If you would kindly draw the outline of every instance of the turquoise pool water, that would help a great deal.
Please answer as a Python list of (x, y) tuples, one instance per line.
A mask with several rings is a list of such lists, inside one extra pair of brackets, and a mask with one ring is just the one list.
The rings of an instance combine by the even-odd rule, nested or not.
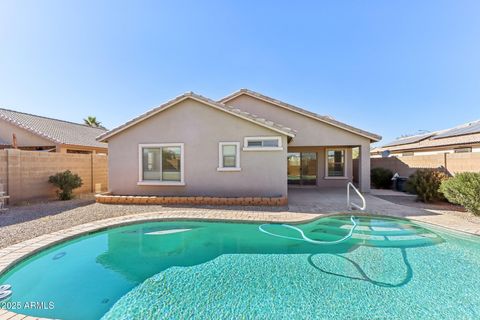
[[(13, 293), (9, 300), (0, 302), (13, 311), (35, 316), (68, 319), (183, 319), (187, 318), (208, 319), (242, 318), (343, 319), (347, 318), (364, 319), (380, 318), (411, 319), (480, 319), (480, 240), (476, 237), (433, 229), (406, 221), (389, 218), (357, 217), (358, 225), (350, 239), (336, 245), (317, 245), (294, 239), (279, 238), (260, 232), (257, 224), (182, 221), (145, 223), (111, 229), (89, 235), (55, 246), (24, 261), (0, 277), (0, 284), (11, 284)], [(347, 235), (351, 227), (350, 215), (323, 218), (306, 224), (298, 225), (309, 238), (322, 241), (334, 241)], [(298, 232), (276, 225), (269, 225), (264, 228), (272, 233), (299, 238)]]

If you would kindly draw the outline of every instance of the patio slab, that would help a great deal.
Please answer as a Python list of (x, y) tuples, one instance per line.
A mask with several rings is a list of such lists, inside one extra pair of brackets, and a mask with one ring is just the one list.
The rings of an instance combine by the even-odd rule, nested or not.
[[(364, 195), (367, 205), (366, 213), (392, 216), (406, 218), (435, 225), (446, 228), (478, 235), (480, 235), (480, 218), (464, 212), (457, 206), (448, 204), (436, 205), (423, 204), (415, 202), (416, 196), (400, 192), (389, 190), (372, 190), (372, 192)], [(343, 212), (347, 211), (346, 192), (346, 188), (322, 188), (312, 187), (308, 188), (289, 188), (289, 212), (323, 213), (325, 214)], [(360, 204), (361, 200), (356, 194), (352, 193), (351, 196), (353, 201)]]

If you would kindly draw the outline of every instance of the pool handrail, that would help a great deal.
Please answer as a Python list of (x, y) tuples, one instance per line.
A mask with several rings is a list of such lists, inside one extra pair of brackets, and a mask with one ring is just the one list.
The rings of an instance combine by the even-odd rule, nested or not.
[[(363, 211), (365, 211), (366, 207), (366, 201), (364, 197), (358, 189), (350, 182), (348, 182), (347, 187), (347, 204), (348, 210), (357, 209)], [(361, 199), (362, 200), (362, 204), (361, 206), (350, 200), (350, 190), (352, 187), (353, 189)]]

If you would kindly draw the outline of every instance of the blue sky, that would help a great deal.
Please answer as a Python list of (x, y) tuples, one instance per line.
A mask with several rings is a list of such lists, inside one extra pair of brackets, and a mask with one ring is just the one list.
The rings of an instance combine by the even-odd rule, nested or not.
[(385, 143), (401, 135), (445, 128), (480, 118), (480, 1), (243, 1), (7, 1), (0, 2), (0, 106), (17, 110), (79, 122), (88, 115), (95, 115), (105, 126), (112, 128), (149, 109), (186, 91), (192, 91), (217, 99), (240, 88), (245, 87), (382, 135)]

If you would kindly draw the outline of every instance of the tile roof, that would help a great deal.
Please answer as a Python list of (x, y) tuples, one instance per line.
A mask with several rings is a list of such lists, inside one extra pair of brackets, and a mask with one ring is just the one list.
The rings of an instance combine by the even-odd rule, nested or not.
[(433, 132), (429, 133), (427, 133), (423, 134), (410, 136), (401, 138), (386, 144), (382, 147), (387, 147), (401, 145), (414, 143), (427, 139), (436, 134)]
[(336, 120), (329, 116), (320, 115), (304, 109), (264, 95), (254, 91), (247, 89), (243, 88), (238, 91), (231, 94), (218, 101), (222, 103), (228, 104), (228, 100), (229, 101), (242, 94), (246, 94), (259, 99), (269, 102), (273, 104), (284, 108), (304, 115), (339, 128), (349, 131), (368, 138), (374, 141), (378, 141), (381, 140), (381, 136), (370, 132), (359, 129), (344, 123)]
[(103, 148), (108, 148), (107, 144), (96, 141), (96, 137), (105, 132), (107, 130), (100, 128), (93, 128), (86, 125), (55, 119), (15, 111), (7, 109), (0, 108), (0, 119), (8, 122), (46, 139), (51, 141), (56, 144), (62, 144), (80, 146), (85, 146)]
[(437, 139), (462, 135), (474, 133), (480, 133), (480, 120), (476, 120), (450, 129), (440, 132), (434, 136), (434, 139)]
[(376, 148), (371, 152), (381, 152), (385, 150), (394, 151), (400, 151), (416, 149), (433, 148), (448, 146), (463, 145), (480, 144), (480, 120), (470, 122), (450, 129), (442, 130), (430, 133), (424, 135), (420, 135), (399, 139), (381, 147)]
[(241, 111), (240, 109), (228, 106), (192, 92), (187, 92), (157, 107), (152, 109), (141, 115), (97, 137), (97, 140), (102, 141), (108, 141), (108, 138), (164, 110), (189, 98), (211, 106), (228, 113), (259, 125), (281, 133), (294, 138), (296, 132), (295, 130), (269, 120), (259, 117), (247, 112)]
[(430, 148), (449, 146), (462, 145), (476, 144), (480, 144), (480, 133), (473, 134), (453, 137), (449, 137), (440, 139), (434, 139), (432, 138), (415, 143), (408, 144), (389, 147), (378, 148), (380, 152), (385, 150), (394, 151)]

